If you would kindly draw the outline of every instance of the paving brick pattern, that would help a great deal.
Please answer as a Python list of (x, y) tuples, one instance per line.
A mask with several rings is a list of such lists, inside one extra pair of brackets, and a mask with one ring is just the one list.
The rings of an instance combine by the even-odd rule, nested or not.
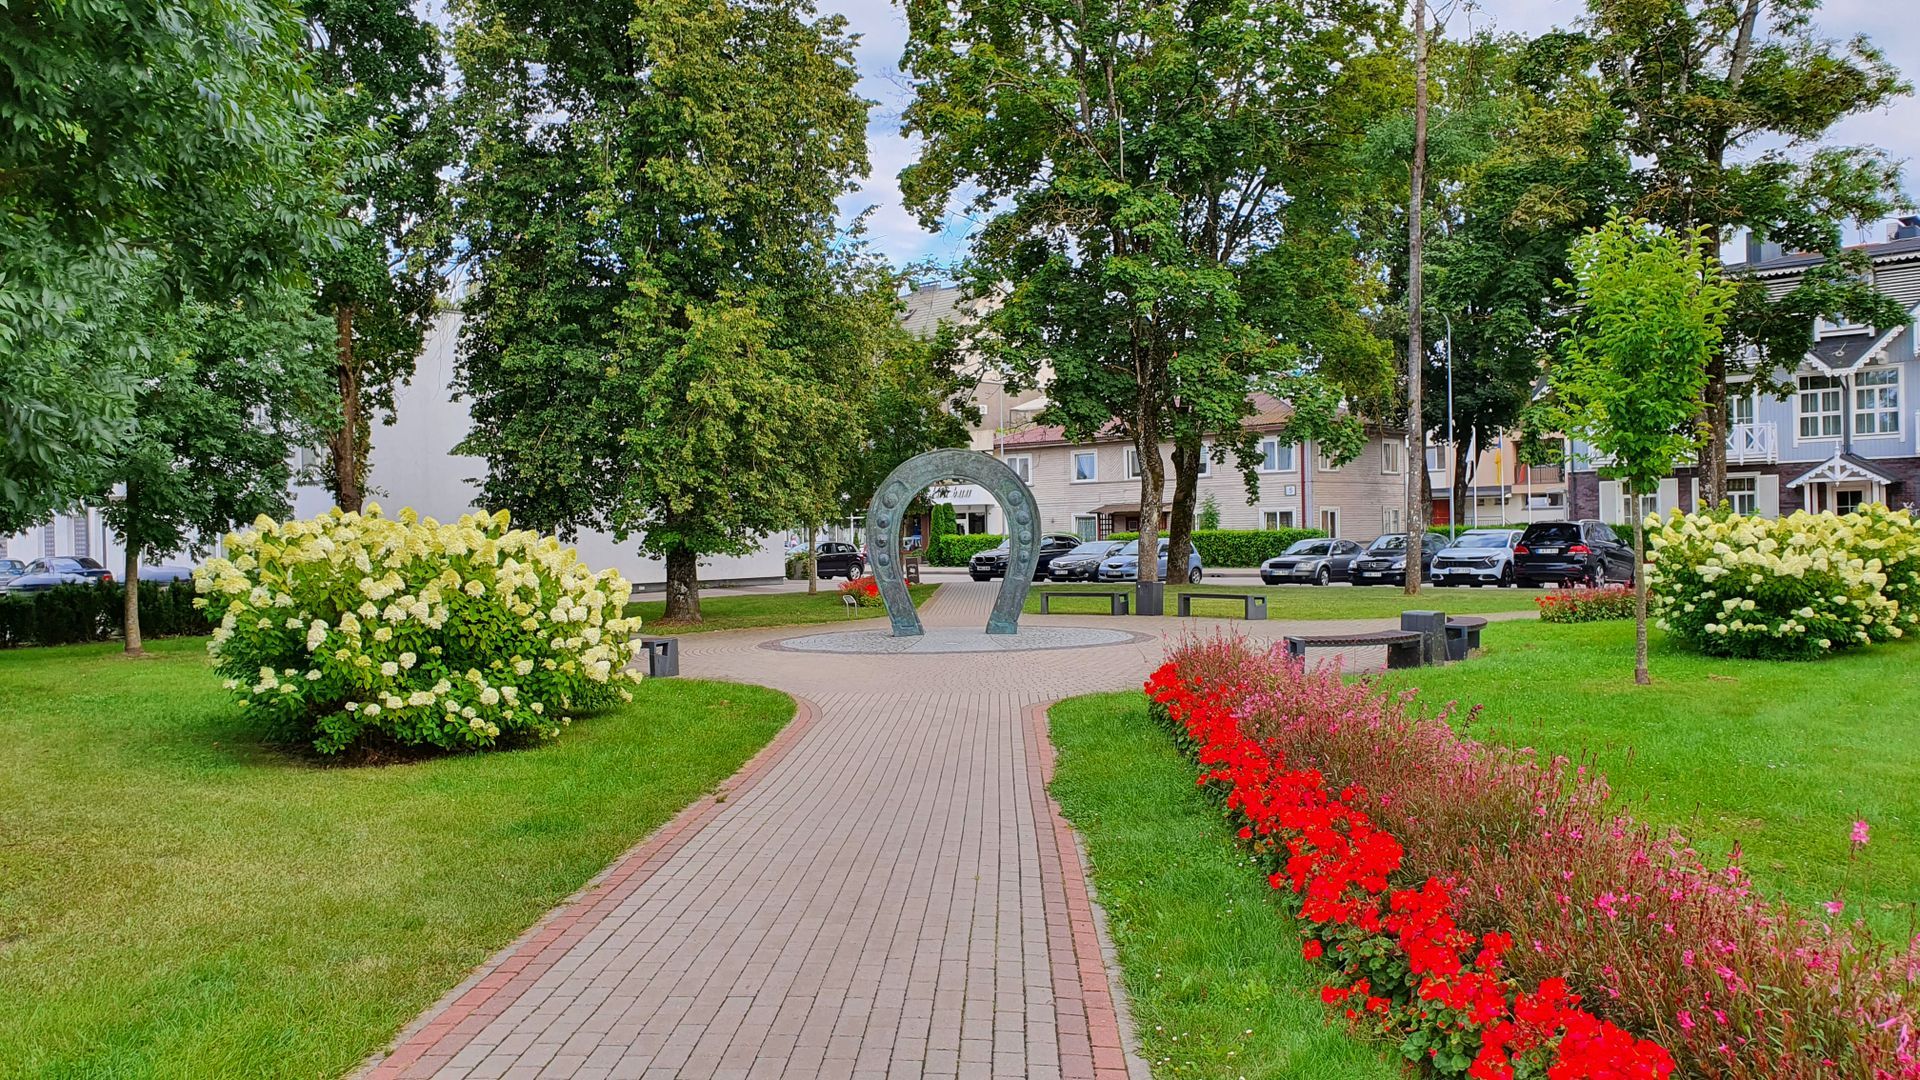
[[(1074, 836), (1044, 791), (1053, 755), (1045, 737), (1045, 703), (1074, 693), (1136, 686), (1164, 651), (1163, 635), (1206, 629), (1210, 620), (1127, 619), (1126, 629), (1152, 631), (1154, 640), (1053, 653), (838, 657), (781, 652), (760, 645), (800, 631), (750, 631), (683, 638), (682, 673), (775, 685), (803, 701), (797, 719), (723, 791), (689, 808), (424, 1015), (366, 1075), (467, 1080), (514, 1077), (1019, 1077), (1104, 1080), (1146, 1076), (1143, 1063), (1128, 1050), (1125, 1016)], [(922, 613), (929, 625), (984, 625), (995, 585), (946, 584)], [(1099, 618), (1065, 616), (1035, 622), (1099, 624)], [(1241, 627), (1277, 638), (1285, 623)]]

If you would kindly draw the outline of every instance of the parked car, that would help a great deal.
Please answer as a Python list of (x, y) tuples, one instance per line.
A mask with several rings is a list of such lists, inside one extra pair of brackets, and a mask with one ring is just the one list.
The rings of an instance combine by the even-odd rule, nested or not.
[(5, 588), (10, 593), (25, 593), (45, 591), (61, 584), (112, 584), (114, 576), (96, 561), (86, 556), (68, 557), (55, 556), (36, 559), (27, 564), (23, 573), (7, 582)]
[[(1136, 580), (1138, 575), (1139, 541), (1135, 539), (1126, 543), (1120, 550), (1102, 561), (1099, 566), (1098, 579), (1103, 582)], [(1202, 561), (1197, 549), (1190, 548), (1188, 563), (1188, 578), (1191, 583), (1201, 582), (1203, 571)], [(1168, 566), (1169, 540), (1162, 538), (1158, 544), (1158, 559), (1160, 580), (1165, 581)]]
[[(1371, 542), (1363, 553), (1352, 561), (1350, 570), (1352, 582), (1357, 585), (1406, 584), (1406, 564), (1407, 534), (1383, 534)], [(1446, 544), (1446, 540), (1436, 533), (1422, 533), (1421, 571), (1423, 580), (1430, 580), (1433, 561)]]
[[(820, 544), (817, 559), (817, 573), (820, 578), (843, 577), (850, 579), (864, 575), (867, 564), (864, 554), (852, 544), (838, 541), (825, 541)], [(808, 549), (803, 544), (789, 558), (803, 560), (807, 557)], [(805, 568), (801, 565), (802, 577)]]
[(1117, 552), (1126, 545), (1124, 541), (1103, 540), (1083, 542), (1071, 550), (1054, 558), (1050, 563), (1048, 577), (1054, 581), (1091, 581), (1097, 579), (1100, 563)]
[(140, 567), (138, 579), (162, 584), (191, 580), (193, 573), (192, 569), (178, 566), (157, 566), (153, 567)]
[(1541, 522), (1528, 525), (1514, 551), (1516, 581), (1523, 586), (1583, 584), (1597, 586), (1612, 582), (1633, 583), (1635, 571), (1634, 550), (1621, 542), (1610, 526), (1596, 519), (1583, 519), (1578, 521)]
[(0, 591), (4, 591), (8, 582), (26, 572), (26, 563), (22, 560), (0, 558)]
[(1433, 560), (1431, 576), (1437, 585), (1510, 586), (1515, 582), (1513, 550), (1525, 530), (1517, 529), (1482, 529), (1468, 531), (1456, 537)]
[[(969, 573), (974, 581), (985, 581), (1006, 576), (1010, 550), (1008, 544), (1003, 543), (997, 547), (975, 554), (969, 562)], [(1076, 533), (1044, 534), (1040, 539), (1039, 552), (1034, 581), (1046, 578), (1053, 560), (1075, 549), (1082, 541)]]
[(1326, 585), (1333, 581), (1349, 581), (1351, 562), (1364, 551), (1359, 544), (1350, 540), (1322, 539), (1304, 539), (1294, 543), (1279, 556), (1264, 562), (1261, 567), (1261, 580), (1268, 585), (1292, 582)]

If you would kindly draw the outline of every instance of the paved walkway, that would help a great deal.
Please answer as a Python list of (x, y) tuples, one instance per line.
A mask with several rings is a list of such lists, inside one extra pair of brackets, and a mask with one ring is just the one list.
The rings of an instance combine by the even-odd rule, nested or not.
[[(700, 800), (432, 1009), (369, 1074), (376, 1077), (1017, 1077), (1113, 1080), (1147, 1075), (1131, 1045), (1097, 910), (1090, 902), (1075, 838), (1044, 791), (1051, 767), (1043, 705), (1074, 693), (1135, 687), (1162, 657), (1166, 637), (1221, 626), (1218, 620), (1027, 616), (1034, 624), (1125, 626), (1146, 640), (1081, 650), (936, 656), (833, 656), (769, 650), (765, 644), (825, 627), (689, 635), (681, 640), (683, 675), (755, 682), (788, 691), (802, 702), (797, 719), (717, 797)], [(983, 625), (998, 584), (947, 583), (922, 613), (928, 626)], [(1292, 630), (1287, 623), (1232, 623), (1235, 629), (1271, 638)], [(1313, 625), (1379, 628), (1378, 622)]]

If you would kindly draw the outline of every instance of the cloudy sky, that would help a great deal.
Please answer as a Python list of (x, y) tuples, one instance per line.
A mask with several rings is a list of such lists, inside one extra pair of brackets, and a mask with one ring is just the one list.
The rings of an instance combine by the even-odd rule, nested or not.
[[(915, 157), (916, 147), (899, 134), (901, 110), (912, 94), (897, 66), (906, 34), (904, 14), (892, 0), (819, 0), (822, 10), (842, 13), (860, 36), (859, 53), (863, 95), (879, 103), (870, 114), (869, 140), (872, 171), (862, 189), (842, 199), (842, 211), (849, 215), (871, 209), (869, 232), (877, 247), (899, 265), (925, 259), (948, 263), (964, 252), (970, 222), (955, 217), (938, 234), (924, 231), (900, 204), (895, 175)], [(1914, 19), (1909, 0), (1828, 0), (1816, 23), (1825, 36), (1839, 39), (1865, 33), (1902, 67), (1910, 82), (1920, 75), (1920, 62), (1904, 59), (1920, 56), (1920, 19)], [(1456, 3), (1447, 23), (1449, 36), (1491, 26), (1504, 31), (1532, 34), (1572, 23), (1585, 7), (1579, 0), (1482, 0), (1467, 10)], [(1838, 143), (1879, 145), (1907, 164), (1907, 189), (1912, 192), (1916, 178), (1914, 159), (1920, 159), (1920, 99), (1910, 97), (1883, 111), (1848, 119), (1831, 134)]]

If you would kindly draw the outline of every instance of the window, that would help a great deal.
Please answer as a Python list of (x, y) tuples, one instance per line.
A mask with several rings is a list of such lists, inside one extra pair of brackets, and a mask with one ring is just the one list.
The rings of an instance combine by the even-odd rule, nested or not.
[(1211, 466), (1211, 444), (1202, 443), (1198, 465), (1197, 476), (1203, 478), (1210, 476)]
[(1323, 448), (1316, 446), (1315, 453), (1316, 466), (1319, 471), (1326, 472), (1332, 472), (1336, 469), (1331, 459), (1325, 452)]
[(1404, 462), (1405, 446), (1399, 442), (1388, 440), (1382, 443), (1382, 474), (1397, 475), (1404, 472)]
[(71, 519), (71, 525), (73, 553), (77, 556), (90, 556), (90, 533), (88, 517), (85, 513), (81, 513)]
[(1801, 439), (1838, 438), (1842, 432), (1842, 394), (1841, 382), (1837, 377), (1826, 375), (1799, 376), (1796, 408), (1799, 418), (1798, 432)]
[(1401, 529), (1401, 522), (1402, 510), (1397, 508), (1383, 508), (1381, 512), (1381, 532), (1386, 533), (1399, 533)]
[(1267, 530), (1290, 529), (1295, 527), (1296, 516), (1294, 509), (1281, 509), (1279, 510), (1266, 510), (1262, 512), (1262, 527)]
[(1757, 478), (1753, 476), (1729, 476), (1725, 483), (1725, 492), (1727, 500), (1735, 513), (1751, 516), (1758, 514), (1757, 491)]
[(1657, 493), (1648, 493), (1638, 496), (1639, 513), (1635, 514), (1635, 498), (1623, 488), (1621, 492), (1621, 515), (1620, 519), (1623, 524), (1630, 524), (1637, 520), (1644, 520), (1648, 515), (1657, 514), (1659, 509)]
[(1443, 472), (1446, 466), (1441, 446), (1428, 446), (1425, 451), (1427, 469), (1431, 472)]
[(1862, 369), (1854, 375), (1854, 433), (1859, 436), (1894, 435), (1899, 434), (1900, 374), (1896, 367)]
[(1032, 481), (1032, 455), (1013, 455), (1005, 458), (1005, 462), (1019, 478), (1022, 482), (1030, 485)]
[(1259, 472), (1290, 472), (1295, 470), (1295, 447), (1291, 444), (1285, 444), (1276, 438), (1263, 439), (1260, 445), (1262, 456)]
[(1129, 447), (1125, 452), (1125, 478), (1129, 480), (1138, 480), (1142, 474), (1141, 461), (1137, 450)]
[(1731, 396), (1727, 399), (1728, 425), (1749, 425), (1755, 423), (1755, 396), (1750, 394)]
[(1340, 516), (1338, 508), (1322, 508), (1319, 517), (1319, 527), (1328, 537), (1338, 537)]
[(1073, 453), (1072, 462), (1072, 474), (1074, 482), (1089, 482), (1097, 480), (1097, 454), (1092, 451), (1082, 451)]
[(1073, 520), (1075, 533), (1084, 541), (1092, 541), (1096, 539), (1097, 529), (1097, 519), (1092, 515), (1076, 515)]
[(1855, 513), (1864, 502), (1864, 491), (1855, 490), (1840, 490), (1835, 493), (1835, 512), (1842, 515)]

